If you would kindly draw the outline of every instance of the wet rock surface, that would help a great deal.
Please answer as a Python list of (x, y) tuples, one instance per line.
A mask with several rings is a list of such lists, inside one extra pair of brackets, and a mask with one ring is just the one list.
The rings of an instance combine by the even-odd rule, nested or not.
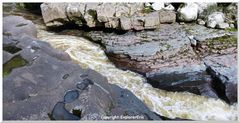
[(215, 86), (218, 86), (219, 92), (223, 92), (221, 93), (230, 103), (234, 103), (237, 102), (237, 62), (237, 54), (235, 53), (236, 54), (231, 54), (218, 56), (214, 55), (206, 57), (204, 60), (204, 62), (208, 68), (208, 69), (210, 73), (217, 81), (215, 82)]
[(200, 64), (191, 65), (185, 66), (175, 67), (167, 68), (169, 67), (164, 67), (157, 71), (147, 73), (146, 77), (148, 78), (148, 82), (152, 84), (153, 86), (154, 87), (170, 91), (175, 91), (180, 92), (187, 91), (195, 94), (213, 98), (218, 98), (218, 96), (215, 91), (212, 87), (213, 81), (210, 75), (207, 74), (205, 65), (202, 63)]
[[(66, 25), (73, 22), (79, 26), (90, 28), (101, 27), (100, 30), (107, 28), (125, 30), (125, 31), (116, 32), (95, 31), (87, 32), (81, 31), (80, 37), (84, 33), (84, 36), (93, 41), (102, 45), (111, 61), (113, 61), (117, 67), (128, 70), (128, 69), (143, 74), (147, 78), (149, 83), (154, 87), (170, 91), (184, 91), (212, 98), (219, 98), (231, 104), (237, 103), (237, 74), (236, 76), (237, 32), (237, 6), (235, 3), (231, 4), (227, 4), (226, 12), (224, 8), (218, 9), (221, 4), (211, 3), (193, 3), (198, 5), (198, 16), (195, 20), (195, 13), (190, 24), (188, 18), (183, 19), (184, 24), (175, 24), (178, 5), (172, 4), (175, 8), (167, 10), (164, 4), (155, 7), (156, 11), (147, 12), (144, 8), (144, 4), (111, 4), (101, 4), (95, 3), (89, 4), (77, 3), (79, 4), (67, 3), (44, 3), (41, 8), (45, 23), (48, 27), (53, 27)], [(119, 115), (126, 116), (142, 116), (138, 119), (153, 119), (158, 120), (162, 119), (151, 111), (129, 91), (121, 88), (115, 85), (108, 84), (106, 78), (100, 74), (90, 69), (86, 70), (74, 64), (67, 54), (54, 49), (47, 43), (36, 40), (36, 32), (33, 23), (22, 18), (14, 16), (5, 18), (3, 36), (3, 74), (4, 78), (3, 82), (4, 88), (4, 119), (9, 120), (15, 119), (30, 120), (42, 119), (47, 120), (51, 119), (54, 120), (112, 120), (109, 116)], [(223, 12), (224, 19), (219, 23), (213, 24), (214, 28), (205, 27), (207, 22), (207, 17), (215, 12)], [(79, 31), (72, 30), (68, 34), (78, 33)], [(197, 20), (198, 25), (193, 21)], [(61, 33), (66, 34), (67, 31)]]
[[(154, 31), (130, 32), (128, 32), (122, 35), (119, 35), (115, 33), (105, 33), (101, 31), (96, 31), (90, 32), (85, 36), (90, 39), (97, 42), (101, 42), (106, 48), (106, 52), (109, 56), (110, 59), (114, 61), (118, 67), (122, 68), (126, 67), (132, 70), (137, 71), (141, 73), (145, 73), (158, 68), (165, 66), (173, 66), (179, 63), (174, 63), (174, 59), (176, 61), (181, 59), (183, 60), (185, 59), (189, 63), (195, 60), (189, 59), (189, 57), (196, 58), (192, 49), (191, 50), (190, 41), (186, 35), (186, 33), (181, 27), (181, 25), (177, 24), (172, 25), (166, 24), (162, 24), (161, 29)], [(175, 55), (178, 54), (186, 54), (185, 55)]]
[[(135, 112), (131, 115), (143, 115), (145, 119), (155, 119), (160, 120), (160, 118), (152, 112), (137, 98), (129, 91), (108, 83), (106, 78), (100, 74), (90, 69), (83, 69), (72, 61), (69, 56), (65, 53), (52, 48), (48, 43), (36, 40), (36, 37), (32, 37), (32, 33), (26, 33), (22, 34), (14, 31), (17, 27), (14, 25), (18, 22), (13, 18), (21, 18), (20, 22), (25, 20), (21, 17), (11, 16), (3, 19), (5, 25), (4, 28), (4, 32), (11, 32), (12, 36), (4, 36), (3, 41), (3, 45), (8, 44), (7, 46), (22, 48), (16, 52), (8, 52), (11, 50), (4, 51), (4, 69), (3, 88), (3, 111), (4, 109), (3, 118), (5, 120), (50, 120), (48, 119), (57, 120), (103, 120), (102, 117), (113, 114), (120, 115), (123, 113), (115, 113), (113, 109), (117, 109), (129, 113)], [(82, 83), (86, 84), (83, 86), (77, 86)], [(128, 102), (124, 102), (121, 100), (131, 100)], [(18, 43), (8, 43), (11, 42), (15, 42), (16, 39)], [(127, 95), (119, 95), (123, 93)], [(128, 107), (132, 105), (136, 107)], [(138, 107), (142, 107), (141, 111)]]
[[(127, 32), (123, 34), (105, 32), (101, 31), (95, 31), (86, 33), (85, 36), (91, 40), (102, 44), (105, 48), (105, 52), (118, 68), (129, 69), (145, 75), (148, 79), (148, 80), (154, 87), (171, 91), (186, 91), (197, 94), (215, 98), (222, 98), (222, 95), (219, 95), (214, 88), (214, 83), (215, 79), (212, 75), (208, 73), (203, 59), (210, 55), (219, 55), (236, 53), (237, 45), (236, 31), (232, 31), (215, 29), (210, 29), (204, 26), (193, 24), (187, 24), (183, 25), (175, 24), (161, 24), (160, 29), (152, 31), (131, 32)], [(226, 98), (224, 100), (228, 102)]]

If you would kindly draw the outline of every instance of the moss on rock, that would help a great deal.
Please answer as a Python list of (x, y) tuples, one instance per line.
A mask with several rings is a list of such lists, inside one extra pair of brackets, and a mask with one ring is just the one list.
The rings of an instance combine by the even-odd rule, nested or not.
[(15, 56), (10, 60), (3, 65), (3, 77), (5, 77), (10, 74), (13, 69), (24, 66), (27, 64), (27, 61), (24, 59), (19, 55), (18, 55), (16, 56)]

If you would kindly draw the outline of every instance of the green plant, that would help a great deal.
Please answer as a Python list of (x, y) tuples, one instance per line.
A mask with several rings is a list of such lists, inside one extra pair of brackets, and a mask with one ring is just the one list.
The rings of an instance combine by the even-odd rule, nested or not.
[(142, 11), (142, 13), (148, 13), (153, 12), (153, 8), (150, 6), (145, 6)]

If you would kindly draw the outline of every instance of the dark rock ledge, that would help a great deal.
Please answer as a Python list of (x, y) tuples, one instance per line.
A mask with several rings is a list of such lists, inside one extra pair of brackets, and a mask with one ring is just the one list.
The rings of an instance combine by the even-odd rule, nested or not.
[(141, 120), (161, 120), (161, 118), (149, 110), (143, 102), (142, 102), (129, 91), (121, 88), (119, 86), (108, 83), (105, 77), (93, 70), (89, 69), (83, 69), (78, 65), (73, 63), (67, 53), (65, 53), (52, 48), (48, 43), (36, 39), (36, 29), (33, 23), (19, 16), (8, 16), (3, 18), (3, 62), (4, 60), (3, 69), (3, 117), (4, 120), (82, 120), (104, 120), (102, 116), (126, 115), (131, 116), (135, 116), (139, 115)]

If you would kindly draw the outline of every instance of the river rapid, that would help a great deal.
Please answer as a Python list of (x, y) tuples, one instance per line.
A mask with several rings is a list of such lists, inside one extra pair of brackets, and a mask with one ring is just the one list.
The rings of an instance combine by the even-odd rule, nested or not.
[(126, 71), (116, 68), (113, 63), (111, 63), (106, 55), (100, 45), (94, 43), (84, 38), (67, 34), (60, 34), (53, 32), (46, 31), (46, 28), (43, 23), (41, 16), (35, 16), (25, 11), (24, 12), (18, 11), (10, 11), (10, 13), (5, 13), (4, 16), (9, 15), (19, 15), (31, 20), (35, 23), (38, 30), (38, 36), (39, 40), (45, 41), (51, 44), (55, 48), (63, 51), (69, 54), (72, 60), (84, 68), (90, 68), (98, 72), (107, 78), (109, 83), (115, 84), (121, 87), (129, 90), (136, 96), (141, 100), (153, 111), (162, 116), (170, 118), (178, 118), (198, 120), (237, 120), (237, 104), (230, 105), (219, 99), (208, 98), (186, 92), (170, 92), (154, 88), (150, 84), (146, 83), (146, 79), (142, 75), (126, 70)]
[(133, 93), (149, 107), (153, 111), (163, 116), (170, 118), (179, 118), (199, 120), (237, 120), (237, 104), (231, 105), (231, 106), (227, 104), (223, 101), (219, 99), (208, 98), (186, 92), (170, 92), (154, 88), (149, 84), (148, 84), (143, 76), (136, 73), (130, 71), (126, 71), (116, 68), (109, 60), (104, 51), (99, 45), (81, 37), (68, 35), (60, 35), (56, 33), (46, 31), (44, 26), (38, 25), (38, 38), (43, 41), (50, 43), (54, 48), (61, 50), (69, 54), (72, 59), (78, 64), (84, 68), (90, 68), (97, 71), (107, 78), (109, 83), (115, 84), (121, 87), (129, 90)]

